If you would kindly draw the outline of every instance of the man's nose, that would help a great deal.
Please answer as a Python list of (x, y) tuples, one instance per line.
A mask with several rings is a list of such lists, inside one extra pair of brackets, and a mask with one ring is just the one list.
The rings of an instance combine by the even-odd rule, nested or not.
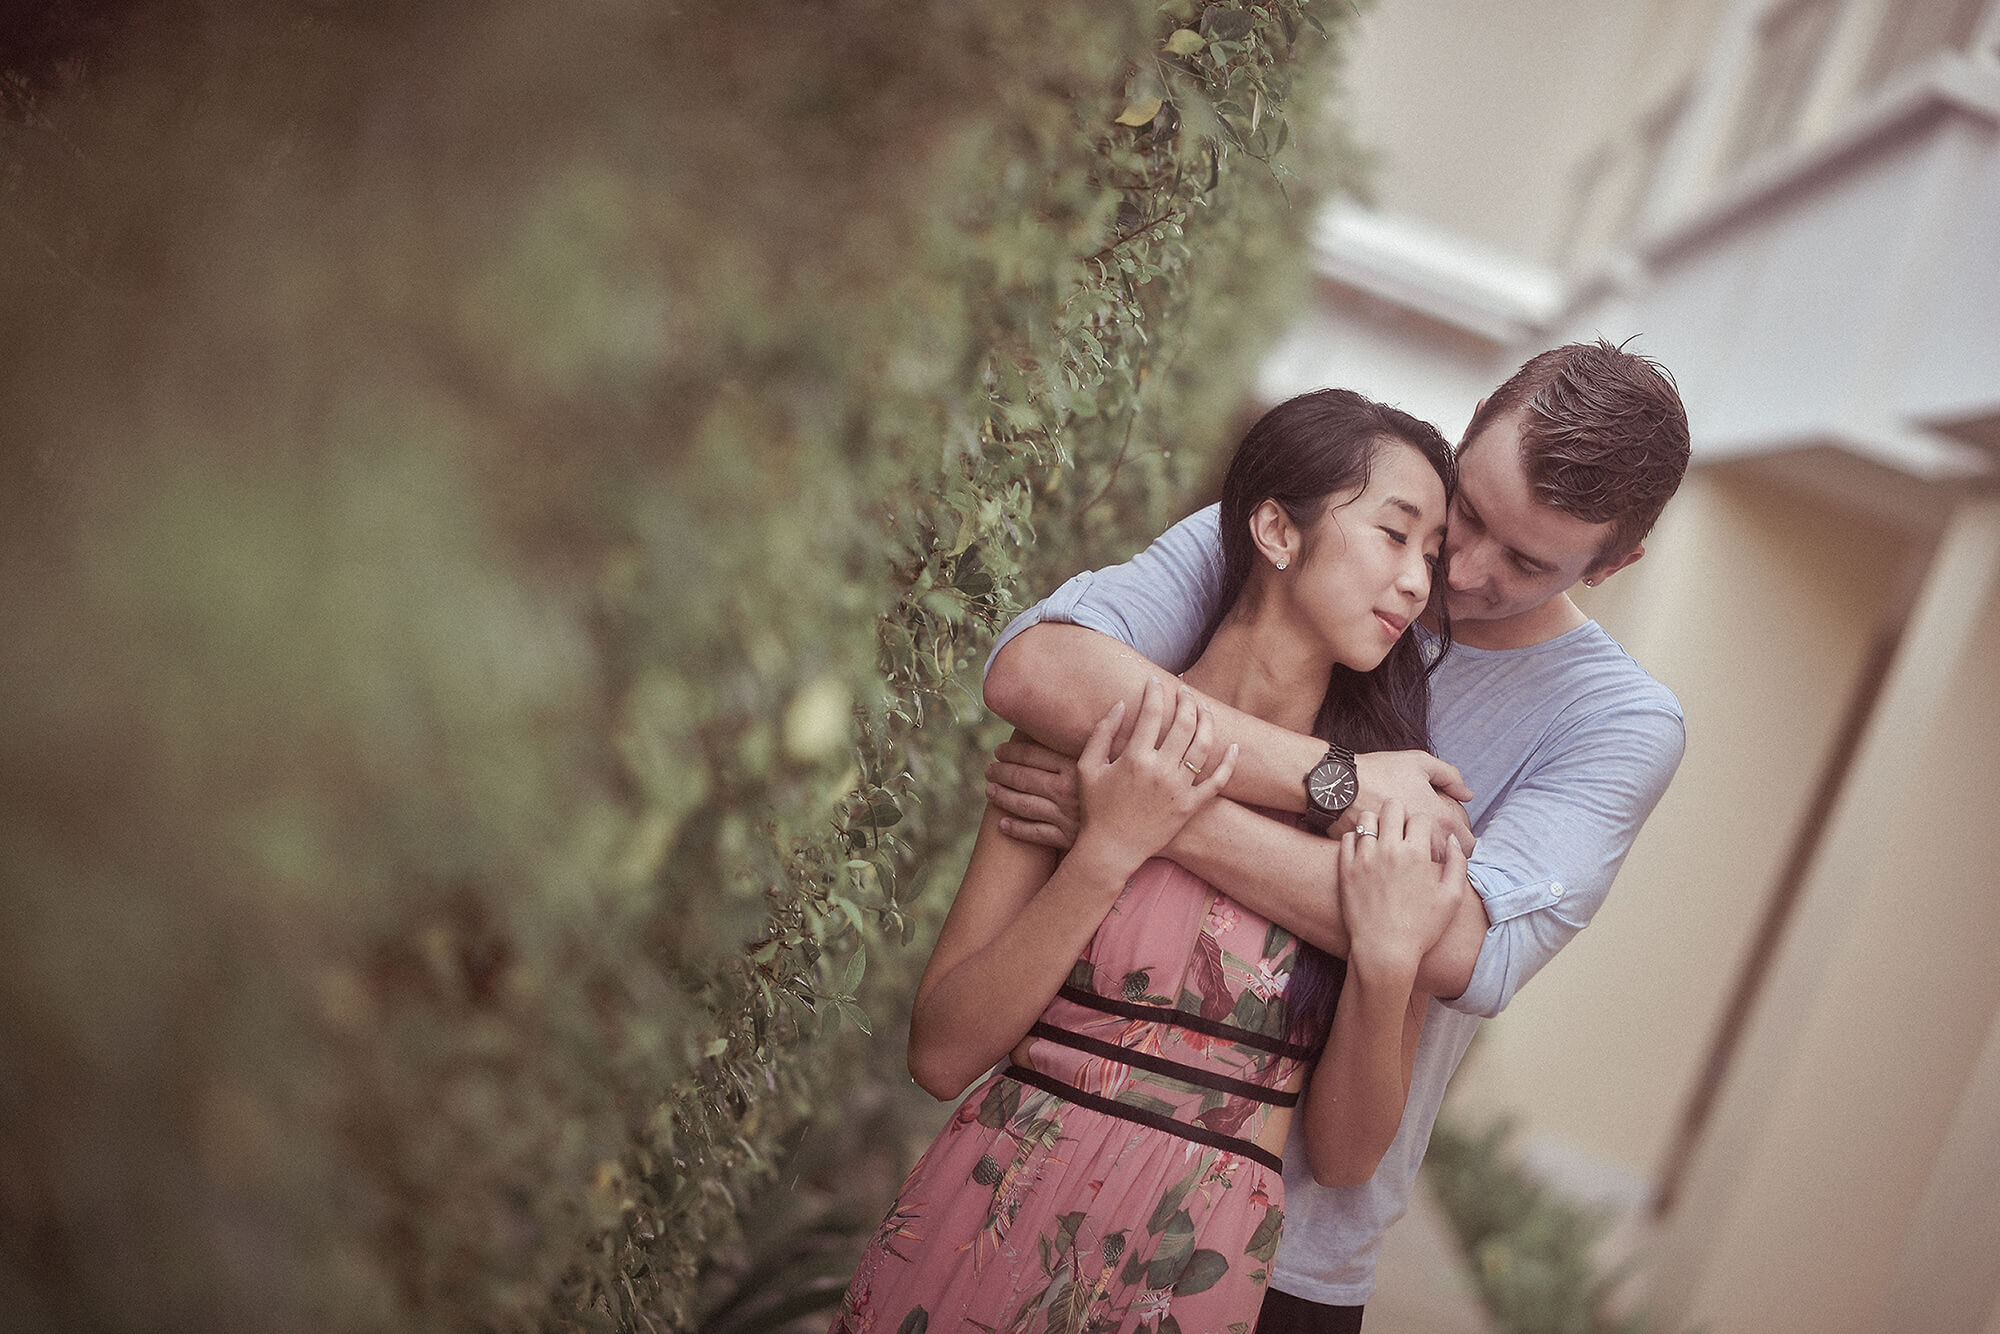
[(1450, 553), (1447, 570), (1447, 581), (1450, 588), (1458, 592), (1466, 592), (1483, 586), (1487, 581), (1487, 556), (1482, 543), (1461, 545)]

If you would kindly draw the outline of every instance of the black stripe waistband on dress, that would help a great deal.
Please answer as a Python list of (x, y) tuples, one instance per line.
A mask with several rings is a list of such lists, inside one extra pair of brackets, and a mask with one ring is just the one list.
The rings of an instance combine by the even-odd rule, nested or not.
[(1164, 1023), (1274, 1054), (1307, 1061), (1313, 1060), (1317, 1053), (1310, 1047), (1214, 1020), (1207, 1019), (1198, 1014), (1167, 1007), (1138, 1004), (1108, 997), (1071, 984), (1065, 984), (1058, 990), (1058, 996), (1079, 1005), (1128, 1018)]
[(1043, 1072), (1011, 1063), (1002, 1071), (1003, 1077), (1044, 1090), (1081, 1107), (1151, 1128), (1196, 1143), (1240, 1155), (1274, 1172), (1283, 1171), (1280, 1157), (1249, 1141), (1144, 1109), (1089, 1093)]
[(1168, 1077), (1187, 1084), (1208, 1088), (1272, 1105), (1289, 1108), (1298, 1105), (1299, 1092), (1274, 1089), (1181, 1063), (1166, 1057), (1139, 1051), (1089, 1037), (1042, 1022), (1036, 1022), (1029, 1031), (1029, 1035)]

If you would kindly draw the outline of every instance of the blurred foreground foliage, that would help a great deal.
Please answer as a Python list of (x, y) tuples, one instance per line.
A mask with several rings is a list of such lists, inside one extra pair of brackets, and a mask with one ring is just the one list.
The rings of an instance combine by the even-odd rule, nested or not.
[(1423, 1170), (1469, 1262), (1471, 1274), (1497, 1334), (1654, 1334), (1662, 1328), (1647, 1311), (1632, 1309), (1628, 1294), (1621, 1294), (1631, 1269), (1603, 1266), (1600, 1253), (1611, 1222), (1611, 1212), (1580, 1205), (1535, 1177), (1509, 1145), (1513, 1125), (1503, 1117), (1474, 1128), (1447, 1116), (1435, 1125)]
[(923, 0), (225, 5), (69, 2), (19, 8), (0, 32), (0, 380), (1, 813), (7, 829), (0, 950), (0, 1307), (19, 1330), (760, 1328), (827, 1296), (939, 1113), (903, 1078), (899, 1016), (974, 829), (987, 747), (976, 682), (990, 635), (1025, 595), (1085, 564), (1121, 557), (1182, 508), (1234, 426), (1259, 353), (1303, 294), (1307, 196), (1277, 160), (1346, 149), (1287, 117), (1331, 67), (1349, 5), (1315, 17), (1303, 0), (968, 4)]

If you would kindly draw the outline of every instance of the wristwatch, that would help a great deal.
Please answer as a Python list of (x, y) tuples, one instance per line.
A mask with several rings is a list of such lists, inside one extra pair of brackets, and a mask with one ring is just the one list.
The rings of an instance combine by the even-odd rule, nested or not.
[(1353, 750), (1334, 743), (1322, 759), (1309, 771), (1304, 780), (1307, 802), (1304, 819), (1308, 828), (1321, 836), (1347, 810), (1358, 794), (1358, 781)]

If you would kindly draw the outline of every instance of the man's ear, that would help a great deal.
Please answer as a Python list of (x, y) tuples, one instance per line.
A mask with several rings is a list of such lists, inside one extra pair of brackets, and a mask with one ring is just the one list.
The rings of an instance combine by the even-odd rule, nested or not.
[(1263, 559), (1278, 568), (1285, 568), (1301, 557), (1302, 535), (1282, 506), (1267, 497), (1253, 510), (1249, 518), (1249, 530), (1253, 544)]
[(1644, 548), (1642, 543), (1623, 556), (1601, 560), (1586, 570), (1583, 577), (1587, 586), (1596, 587), (1614, 574), (1639, 560), (1644, 554)]

